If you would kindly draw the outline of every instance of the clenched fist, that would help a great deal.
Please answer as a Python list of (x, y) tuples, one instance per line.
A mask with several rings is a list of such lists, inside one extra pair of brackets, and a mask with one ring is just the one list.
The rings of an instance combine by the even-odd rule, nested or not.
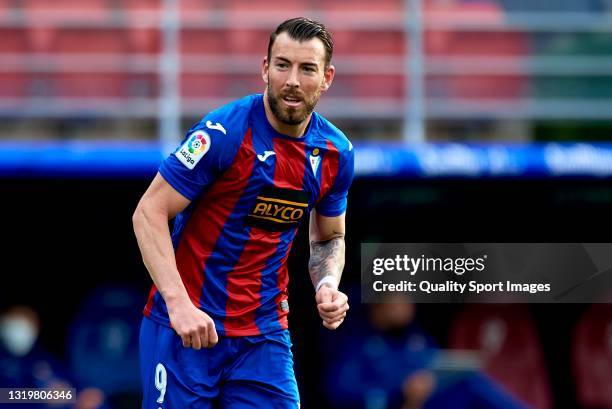
[(343, 293), (338, 290), (325, 285), (323, 285), (316, 294), (317, 309), (325, 327), (331, 330), (337, 329), (341, 325), (345, 318), (349, 308), (348, 301), (348, 297)]
[(204, 312), (196, 307), (188, 300), (173, 306), (168, 305), (168, 310), (171, 326), (181, 338), (184, 347), (198, 350), (202, 348), (210, 348), (216, 345), (218, 341), (218, 336), (212, 319)]

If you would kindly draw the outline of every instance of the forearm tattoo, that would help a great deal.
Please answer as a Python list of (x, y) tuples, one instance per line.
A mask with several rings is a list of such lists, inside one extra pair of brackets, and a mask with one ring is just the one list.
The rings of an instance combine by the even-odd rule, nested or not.
[(312, 283), (316, 286), (323, 277), (330, 275), (335, 276), (339, 282), (344, 267), (345, 257), (345, 243), (343, 235), (326, 241), (311, 242), (310, 249), (309, 271)]

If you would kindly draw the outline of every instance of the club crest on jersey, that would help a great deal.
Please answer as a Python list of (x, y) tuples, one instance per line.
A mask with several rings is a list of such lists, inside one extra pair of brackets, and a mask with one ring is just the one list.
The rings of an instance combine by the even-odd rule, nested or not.
[(208, 151), (210, 149), (211, 143), (209, 135), (205, 131), (199, 130), (192, 133), (181, 147), (176, 151), (175, 155), (179, 161), (189, 169), (192, 170), (200, 160)]
[(305, 217), (308, 211), (308, 194), (304, 191), (280, 188), (268, 186), (262, 189), (249, 213), (247, 220), (247, 224), (251, 226), (261, 228), (270, 231), (285, 231), (291, 228), (297, 227)]
[(321, 158), (319, 155), (319, 149), (315, 147), (309, 157), (309, 161), (314, 174), (316, 175), (319, 164), (320, 164)]

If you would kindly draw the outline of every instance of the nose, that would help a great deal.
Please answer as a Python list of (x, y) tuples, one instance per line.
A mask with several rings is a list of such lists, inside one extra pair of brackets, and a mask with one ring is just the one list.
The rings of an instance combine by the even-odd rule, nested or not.
[(288, 74), (286, 82), (286, 86), (291, 88), (295, 88), (299, 87), (299, 82), (298, 73), (299, 75), (298, 67), (292, 67)]

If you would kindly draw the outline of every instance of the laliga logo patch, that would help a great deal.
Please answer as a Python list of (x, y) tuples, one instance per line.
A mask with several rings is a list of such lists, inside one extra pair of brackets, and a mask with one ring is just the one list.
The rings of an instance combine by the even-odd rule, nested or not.
[(209, 135), (205, 131), (199, 130), (192, 133), (185, 143), (183, 144), (175, 154), (178, 160), (189, 169), (192, 170), (200, 160), (208, 151), (210, 149), (211, 143)]
[(190, 138), (189, 142), (189, 146), (188, 148), (189, 152), (196, 155), (201, 153), (201, 152), (205, 150), (208, 143), (206, 140), (207, 135), (195, 134)]

